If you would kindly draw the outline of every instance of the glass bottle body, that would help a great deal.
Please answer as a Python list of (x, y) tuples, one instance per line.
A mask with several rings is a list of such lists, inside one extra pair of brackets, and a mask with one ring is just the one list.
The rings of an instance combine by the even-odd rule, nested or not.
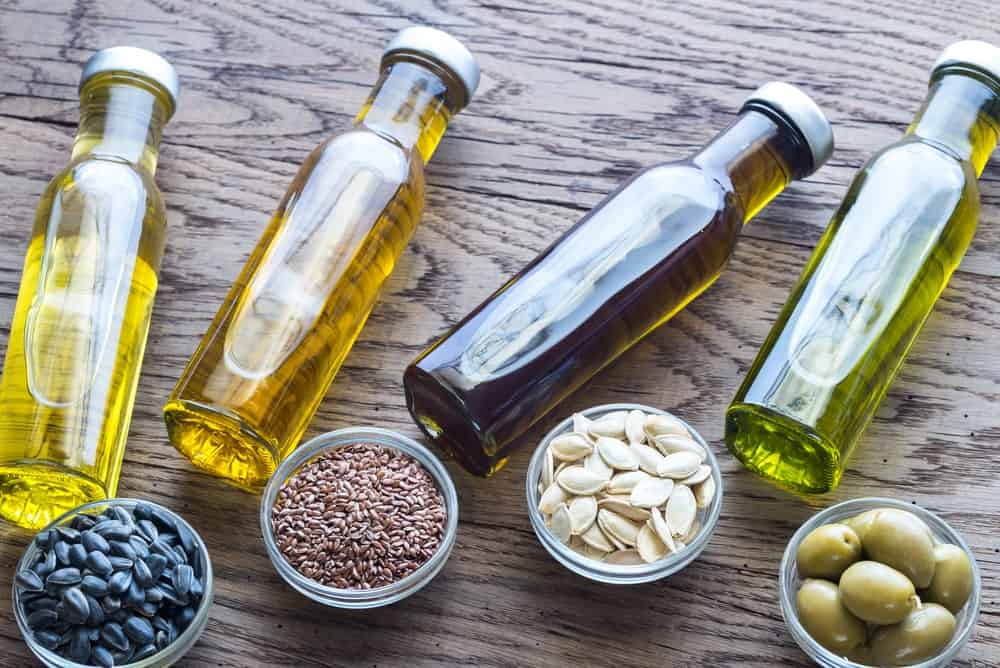
[(398, 62), (387, 68), (352, 129), (320, 145), (305, 162), (183, 374), (163, 411), (171, 442), (197, 466), (248, 490), (261, 488), (279, 462), (295, 448), (372, 309), (383, 284), (406, 245), (421, 215), (424, 192), (423, 168), (444, 131), (450, 114), (444, 77), (424, 63)]
[(658, 326), (667, 321), (716, 280), (730, 256), (742, 224), (787, 185), (798, 157), (787, 137), (792, 131), (762, 112), (748, 111), (692, 160), (655, 166), (635, 175), (411, 364), (404, 376), (407, 405), (415, 421), (432, 440), (474, 474), (489, 476), (503, 466), (515, 439), (583, 383)]
[(162, 91), (134, 75), (110, 72), (88, 82), (81, 92), (81, 122), (70, 165), (51, 180), (39, 203), (16, 304), (0, 389), (0, 516), (23, 526), (37, 528), (74, 506), (115, 495), (117, 487), (165, 241), (165, 214), (161, 197), (153, 178), (160, 134), (172, 104)]
[(728, 448), (750, 469), (797, 492), (822, 493), (837, 487), (848, 458), (877, 409), (920, 330), (972, 240), (979, 212), (977, 177), (996, 142), (1000, 116), (997, 90), (985, 83), (959, 75), (945, 77), (933, 86), (925, 108), (904, 139), (876, 154), (858, 173), (727, 412), (725, 437)]

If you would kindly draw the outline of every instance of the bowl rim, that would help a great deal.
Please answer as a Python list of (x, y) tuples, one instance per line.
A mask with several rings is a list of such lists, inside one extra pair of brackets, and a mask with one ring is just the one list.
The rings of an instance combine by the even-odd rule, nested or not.
[(816, 513), (799, 527), (787, 544), (779, 569), (779, 599), (781, 611), (787, 628), (802, 650), (824, 668), (872, 668), (867, 664), (854, 662), (825, 648), (813, 639), (798, 620), (797, 607), (793, 598), (795, 591), (794, 583), (799, 579), (796, 558), (799, 546), (804, 538), (815, 528), (876, 508), (885, 507), (907, 511), (915, 515), (929, 526), (936, 540), (953, 544), (961, 548), (969, 558), (973, 572), (973, 588), (969, 600), (956, 616), (963, 615), (950, 642), (937, 655), (908, 668), (938, 668), (948, 665), (969, 641), (975, 629), (980, 611), (982, 586), (980, 569), (973, 552), (961, 535), (938, 515), (918, 505), (889, 498), (872, 496), (855, 498), (838, 503)]
[[(363, 609), (379, 607), (395, 603), (411, 595), (429, 583), (440, 571), (448, 559), (456, 542), (459, 516), (458, 495), (451, 475), (436, 455), (416, 441), (395, 431), (377, 427), (360, 426), (344, 428), (320, 434), (299, 447), (279, 465), (266, 484), (260, 503), (260, 528), (268, 556), (277, 572), (288, 585), (308, 598), (328, 606), (350, 609)], [(373, 443), (411, 456), (430, 473), (444, 498), (447, 516), (441, 543), (434, 555), (409, 575), (393, 583), (370, 589), (349, 589), (327, 586), (305, 576), (289, 563), (278, 547), (271, 524), (271, 511), (278, 493), (286, 481), (304, 464), (325, 452), (360, 443)]]
[[(723, 503), (724, 486), (719, 463), (708, 443), (696, 429), (683, 419), (671, 412), (637, 403), (611, 403), (597, 405), (570, 415), (560, 422), (545, 435), (533, 453), (526, 475), (526, 493), (529, 517), (536, 536), (548, 552), (565, 567), (577, 574), (595, 581), (610, 584), (641, 584), (659, 580), (685, 568), (704, 551), (717, 527)], [(579, 414), (589, 418), (613, 412), (639, 410), (649, 414), (665, 415), (676, 419), (686, 427), (695, 441), (704, 448), (716, 487), (715, 496), (701, 519), (703, 527), (694, 540), (682, 550), (650, 564), (634, 565), (614, 565), (594, 560), (576, 552), (556, 538), (545, 525), (538, 507), (539, 494), (537, 490), (545, 450), (553, 438), (572, 429), (573, 415)]]
[[(20, 572), (26, 566), (29, 555), (33, 556), (40, 550), (34, 538), (39, 534), (55, 528), (98, 507), (102, 510), (112, 506), (128, 507), (133, 510), (140, 505), (146, 505), (165, 512), (192, 534), (195, 540), (198, 552), (204, 558), (203, 585), (203, 596), (197, 612), (188, 626), (173, 643), (144, 659), (120, 665), (119, 668), (153, 668), (163, 665), (170, 665), (181, 659), (197, 642), (205, 629), (214, 597), (214, 574), (210, 554), (200, 534), (187, 520), (174, 511), (153, 501), (128, 497), (116, 497), (87, 502), (56, 517), (47, 525), (35, 533), (17, 563), (15, 573)], [(44, 665), (62, 668), (93, 668), (88, 664), (80, 664), (64, 657), (38, 643), (27, 623), (24, 607), (20, 602), (20, 591), (15, 582), (12, 586), (12, 604), (17, 625), (28, 647)]]

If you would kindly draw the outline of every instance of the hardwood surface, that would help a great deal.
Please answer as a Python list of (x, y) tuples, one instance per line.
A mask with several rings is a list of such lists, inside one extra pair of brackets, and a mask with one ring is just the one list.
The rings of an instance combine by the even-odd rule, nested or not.
[[(775, 595), (778, 564), (788, 537), (814, 511), (838, 500), (877, 494), (915, 502), (939, 513), (965, 535), (983, 570), (982, 614), (974, 637), (955, 666), (1000, 666), (1000, 338), (1000, 158), (983, 174), (981, 224), (972, 247), (926, 327), (835, 494), (807, 502), (771, 488), (743, 470), (720, 443), (724, 410), (855, 169), (877, 148), (899, 137), (925, 93), (928, 70), (942, 46), (963, 37), (1000, 41), (994, 0), (641, 2), (636, 0), (485, 1), (321, 0), (0, 0), (0, 327), (6, 341), (34, 207), (47, 179), (66, 162), (77, 119), (76, 87), (80, 66), (95, 49), (125, 42), (158, 50), (176, 64), (184, 86), (179, 111), (167, 130), (157, 178), (169, 206), (169, 238), (119, 494), (156, 500), (184, 513), (208, 541), (217, 574), (216, 600), (207, 630), (183, 666), (802, 666), (808, 663), (785, 629)], [(448, 29), (471, 46), (484, 69), (480, 93), (453, 125), (429, 168), (426, 215), (307, 436), (350, 425), (375, 424), (417, 436), (403, 404), (400, 375), (412, 358), (640, 165), (684, 157), (732, 119), (745, 95), (762, 82), (780, 78), (802, 86), (815, 96), (836, 126), (837, 149), (830, 163), (807, 181), (794, 184), (747, 227), (728, 271), (712, 289), (534, 428), (507, 469), (491, 481), (475, 480), (450, 463), (461, 497), (461, 528), (454, 555), (433, 584), (401, 604), (368, 613), (337, 611), (312, 603), (282, 584), (267, 559), (259, 534), (256, 498), (195, 471), (166, 441), (160, 408), (301, 160), (321, 139), (347, 127), (374, 82), (381, 49), (396, 29), (424, 22)], [(723, 463), (727, 489), (722, 518), (707, 552), (685, 571), (657, 584), (620, 589), (588, 582), (559, 566), (537, 543), (526, 516), (522, 484), (531, 447), (546, 429), (573, 410), (627, 399), (676, 410), (702, 431)], [(10, 577), (27, 535), (6, 525), (0, 529), (0, 666), (33, 664), (10, 613)]]

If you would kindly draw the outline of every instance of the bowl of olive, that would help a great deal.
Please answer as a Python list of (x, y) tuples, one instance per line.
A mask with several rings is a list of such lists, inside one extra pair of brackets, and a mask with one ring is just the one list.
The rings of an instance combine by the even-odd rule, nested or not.
[(843, 502), (818, 513), (798, 529), (785, 550), (779, 577), (780, 605), (786, 624), (798, 644), (817, 664), (826, 668), (859, 668), (869, 666), (914, 666), (920, 668), (938, 668), (948, 665), (968, 642), (980, 611), (981, 575), (971, 551), (960, 535), (936, 515), (917, 506), (889, 499), (869, 497)]

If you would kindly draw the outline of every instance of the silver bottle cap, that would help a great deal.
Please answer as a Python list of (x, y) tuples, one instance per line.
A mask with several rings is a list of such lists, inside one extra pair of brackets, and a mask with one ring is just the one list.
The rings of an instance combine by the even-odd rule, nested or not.
[(834, 139), (832, 126), (819, 107), (810, 96), (797, 87), (787, 83), (776, 81), (763, 84), (744, 101), (744, 108), (752, 103), (766, 106), (779, 114), (798, 129), (808, 144), (812, 157), (812, 173), (820, 168), (831, 156), (834, 146)]
[(397, 33), (383, 52), (383, 63), (391, 54), (402, 53), (411, 53), (423, 56), (439, 64), (455, 74), (462, 83), (465, 90), (465, 102), (463, 106), (468, 104), (477, 89), (480, 77), (480, 68), (472, 53), (459, 41), (444, 31), (424, 26), (413, 26), (404, 29)]
[(170, 63), (158, 54), (142, 48), (122, 46), (103, 49), (97, 52), (87, 61), (83, 68), (80, 81), (80, 88), (93, 77), (103, 72), (120, 71), (136, 74), (151, 80), (160, 86), (171, 97), (172, 105), (176, 107), (179, 91), (179, 80), (175, 69)]
[(947, 66), (966, 66), (979, 70), (1000, 82), (1000, 48), (987, 42), (978, 40), (967, 40), (954, 43), (945, 48), (932, 67), (931, 76)]

